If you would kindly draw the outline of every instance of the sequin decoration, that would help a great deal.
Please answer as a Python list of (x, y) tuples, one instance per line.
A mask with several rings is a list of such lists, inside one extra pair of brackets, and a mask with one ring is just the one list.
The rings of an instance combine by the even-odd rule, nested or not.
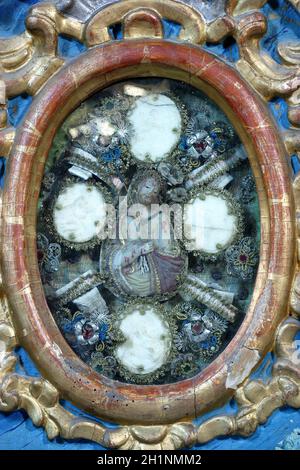
[(254, 275), (258, 260), (258, 253), (256, 244), (254, 238), (247, 237), (242, 239), (239, 243), (228, 248), (226, 254), (227, 270), (229, 274), (239, 277), (244, 280), (252, 279)]

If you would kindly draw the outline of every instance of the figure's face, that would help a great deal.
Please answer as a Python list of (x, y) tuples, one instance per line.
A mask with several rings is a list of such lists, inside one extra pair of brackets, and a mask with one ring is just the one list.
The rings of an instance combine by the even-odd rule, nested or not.
[(137, 189), (138, 201), (141, 204), (147, 205), (158, 202), (160, 190), (160, 186), (159, 181), (158, 181), (152, 176), (148, 176), (150, 177), (145, 177), (139, 184)]

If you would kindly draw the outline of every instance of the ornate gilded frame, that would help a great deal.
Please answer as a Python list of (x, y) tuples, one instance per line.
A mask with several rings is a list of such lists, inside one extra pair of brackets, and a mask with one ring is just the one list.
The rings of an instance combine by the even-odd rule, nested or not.
[[(45, 427), (48, 437), (83, 438), (95, 441), (106, 447), (125, 449), (131, 448), (166, 449), (179, 448), (206, 442), (219, 435), (250, 435), (275, 409), (285, 405), (300, 407), (300, 369), (294, 337), (300, 329), (299, 270), (297, 248), (300, 176), (292, 177), (289, 167), (289, 155), (300, 150), (299, 127), (300, 47), (286, 44), (279, 51), (285, 63), (280, 65), (261, 54), (259, 41), (265, 32), (265, 17), (257, 10), (265, 1), (228, 0), (225, 14), (208, 22), (198, 9), (174, 0), (123, 0), (96, 11), (85, 23), (60, 11), (53, 2), (39, 4), (31, 9), (26, 21), (26, 31), (19, 39), (0, 40), (1, 75), (0, 80), (0, 150), (8, 159), (5, 188), (2, 194), (1, 221), (2, 273), (0, 323), (0, 411), (25, 409), (36, 425)], [(137, 386), (122, 384), (97, 375), (74, 354), (61, 335), (48, 308), (42, 288), (37, 262), (35, 225), (37, 201), (45, 162), (56, 130), (69, 112), (94, 92), (120, 80), (139, 76), (158, 76), (182, 80), (202, 90), (218, 104), (230, 118), (247, 150), (258, 188), (261, 216), (261, 248), (260, 263), (254, 294), (246, 318), (229, 346), (210, 366), (194, 378), (174, 384), (158, 386)], [(6, 100), (22, 93), (36, 95), (20, 127), (16, 129), (6, 126)], [(229, 35), (234, 37), (239, 47), (240, 58), (233, 68), (201, 47), (205, 42), (218, 43)], [(292, 129), (282, 134), (267, 109), (266, 101), (279, 94), (286, 97)], [(89, 49), (73, 61), (64, 61), (56, 55), (58, 34), (68, 35), (86, 44)], [(40, 379), (18, 375), (14, 370), (17, 359), (14, 349), (18, 345), (24, 346), (43, 375)], [(272, 377), (268, 383), (251, 379), (250, 374), (260, 363), (267, 352), (272, 350), (277, 354)], [(240, 408), (236, 415), (218, 415), (198, 425), (192, 420), (233, 397)], [(67, 399), (93, 416), (122, 424), (115, 430), (91, 419), (77, 418), (59, 403), (60, 398)], [(180, 36), (176, 42), (163, 39), (162, 17), (182, 24)], [(109, 35), (108, 26), (118, 22), (122, 24), (123, 40), (114, 42)]]

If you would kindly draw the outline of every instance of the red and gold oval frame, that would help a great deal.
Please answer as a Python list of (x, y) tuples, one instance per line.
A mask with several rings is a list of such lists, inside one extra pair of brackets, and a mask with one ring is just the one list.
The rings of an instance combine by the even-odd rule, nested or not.
[[(195, 46), (151, 39), (109, 43), (93, 48), (65, 66), (53, 76), (35, 98), (17, 133), (9, 160), (3, 197), (2, 232), (3, 281), (11, 308), (18, 341), (29, 353), (43, 375), (60, 391), (60, 395), (95, 416), (112, 421), (139, 424), (165, 424), (195, 417), (228, 399), (272, 347), (277, 327), (288, 314), (288, 294), (292, 283), (295, 248), (295, 221), (292, 193), (286, 153), (275, 124), (270, 116), (264, 103), (235, 70), (214, 56)], [(260, 263), (253, 297), (245, 319), (234, 338), (222, 354), (196, 377), (173, 384), (156, 386), (135, 386), (114, 381), (99, 375), (80, 360), (67, 344), (60, 332), (47, 305), (41, 282), (36, 253), (36, 223), (37, 203), (46, 160), (57, 129), (72, 110), (93, 93), (121, 80), (146, 76), (156, 76), (182, 80), (203, 91), (219, 105), (231, 120), (247, 150), (256, 181), (261, 213), (261, 240)]]

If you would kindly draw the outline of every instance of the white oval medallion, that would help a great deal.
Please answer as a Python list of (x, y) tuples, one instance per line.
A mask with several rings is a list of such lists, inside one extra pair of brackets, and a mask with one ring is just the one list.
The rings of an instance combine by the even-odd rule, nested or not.
[(75, 183), (63, 190), (59, 195), (54, 206), (53, 213), (53, 219), (55, 228), (59, 235), (64, 239), (71, 242), (80, 243), (87, 242), (96, 236), (104, 226), (106, 219), (106, 205), (104, 197), (101, 191), (97, 187), (82, 183)]
[(128, 311), (120, 321), (119, 329), (127, 340), (116, 348), (115, 354), (120, 363), (133, 374), (143, 375), (151, 373), (159, 369), (167, 361), (171, 348), (171, 333), (168, 325), (154, 306), (148, 306), (134, 307)]
[(131, 151), (134, 157), (141, 161), (148, 161), (157, 162), (167, 157), (179, 141), (182, 128), (182, 121), (180, 112), (175, 102), (167, 96), (160, 94), (151, 94), (143, 96), (136, 100), (132, 108), (127, 115), (132, 128), (132, 134), (130, 140)]
[(185, 234), (188, 239), (186, 243), (186, 250), (201, 252), (213, 255), (217, 254), (227, 248), (229, 244), (233, 242), (237, 234), (239, 225), (239, 214), (233, 211), (231, 201), (226, 198), (224, 194), (213, 193), (206, 192), (192, 199), (185, 207), (184, 214)]

